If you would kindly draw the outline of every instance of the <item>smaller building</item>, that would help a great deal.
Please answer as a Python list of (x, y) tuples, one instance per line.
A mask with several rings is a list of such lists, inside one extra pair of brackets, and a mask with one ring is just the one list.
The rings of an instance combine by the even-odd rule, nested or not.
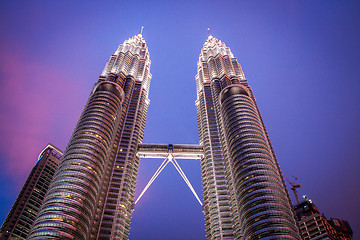
[(301, 203), (294, 207), (294, 209), (298, 223), (299, 229), (303, 239), (306, 240), (318, 240), (322, 239), (339, 240), (351, 240), (353, 234), (350, 226), (347, 221), (342, 220), (338, 219), (333, 219), (327, 220), (323, 214), (321, 215), (317, 207), (313, 204), (311, 200), (305, 198), (305, 201)]
[(26, 239), (26, 238), (37, 215), (47, 192), (51, 181), (58, 166), (63, 153), (63, 152), (51, 144), (48, 144), (40, 154), (37, 163), (36, 163), (21, 190), (2, 226), (0, 230), (0, 240), (11, 239)]
[(344, 220), (332, 218), (331, 217), (328, 221), (332, 227), (336, 230), (338, 239), (345, 240), (349, 239), (353, 239), (353, 232), (348, 222)]

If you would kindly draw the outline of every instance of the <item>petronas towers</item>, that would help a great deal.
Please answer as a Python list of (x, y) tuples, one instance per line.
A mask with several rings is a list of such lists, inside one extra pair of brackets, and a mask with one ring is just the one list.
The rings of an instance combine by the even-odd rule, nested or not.
[[(149, 52), (141, 33), (122, 43), (106, 64), (105, 68), (93, 88), (51, 183), (47, 194), (29, 235), (29, 239), (128, 239), (131, 216), (134, 205), (134, 195), (140, 157), (138, 150), (142, 143), (149, 100), (148, 96), (151, 77)], [(252, 91), (237, 60), (223, 42), (209, 35), (202, 49), (197, 66), (198, 72), (196, 76), (197, 96), (196, 103), (200, 145), (203, 150), (201, 165), (203, 188), (203, 211), (205, 215), (206, 239), (300, 239), (285, 184)]]
[(206, 239), (300, 239), (287, 192), (278, 164), (252, 92), (239, 63), (230, 50), (224, 43), (210, 35), (202, 48), (198, 63), (198, 74), (196, 75), (197, 97), (196, 101), (200, 144), (203, 146), (204, 156), (201, 162), (206, 230)]
[(124, 42), (110, 58), (90, 95), (71, 138), (65, 151), (62, 160), (51, 184), (41, 210), (33, 226), (29, 239), (121, 239), (128, 238), (133, 201), (138, 169), (139, 159), (136, 154), (138, 145), (142, 140), (149, 101), (148, 94), (151, 76), (149, 71), (150, 63), (148, 50), (141, 33)]

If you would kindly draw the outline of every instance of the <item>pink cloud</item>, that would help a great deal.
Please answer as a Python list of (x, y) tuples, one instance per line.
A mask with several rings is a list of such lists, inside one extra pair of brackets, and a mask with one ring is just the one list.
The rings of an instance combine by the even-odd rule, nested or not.
[[(73, 103), (71, 97), (60, 98), (66, 94), (75, 94), (76, 89), (78, 88), (74, 82), (69, 81), (69, 78), (61, 75), (58, 70), (46, 65), (46, 63), (26, 62), (23, 56), (5, 51), (0, 55), (0, 75), (1, 79), (0, 98), (1, 103), (0, 106), (0, 152), (5, 158), (5, 169), (0, 170), (6, 173), (16, 181), (17, 178), (23, 179), (34, 165), (38, 154), (47, 143), (55, 138), (60, 138), (63, 146), (58, 146), (63, 148), (67, 140), (62, 136), (51, 136), (51, 133), (60, 132), (55, 128), (70, 128), (75, 126), (68, 126), (74, 119), (64, 116), (70, 111), (78, 112), (80, 107)], [(60, 117), (64, 117), (63, 126), (57, 126), (61, 120)], [(19, 180), (18, 184), (23, 184), (23, 180)], [(70, 136), (71, 131), (65, 135)]]

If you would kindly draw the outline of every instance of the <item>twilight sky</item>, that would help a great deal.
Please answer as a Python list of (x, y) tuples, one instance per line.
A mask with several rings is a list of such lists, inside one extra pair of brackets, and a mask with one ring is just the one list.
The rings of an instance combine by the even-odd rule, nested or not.
[[(301, 184), (300, 195), (306, 194), (326, 216), (348, 220), (354, 231), (354, 239), (359, 238), (360, 220), (360, 173), (360, 4), (356, 1), (309, 0), (297, 1), (230, 1), (226, 0), (186, 1), (120, 1), (69, 1), (10, 1), (0, 0), (0, 195), (0, 223), (4, 220), (43, 147), (50, 142), (62, 149), (65, 148), (92, 87), (109, 57), (123, 41), (139, 33), (140, 27), (144, 26), (143, 36), (148, 44), (152, 64), (150, 70), (153, 76), (149, 96), (151, 100), (145, 132), (144, 143), (198, 143), (195, 106), (196, 92), (195, 78), (200, 50), (207, 37), (207, 28), (210, 27), (213, 36), (225, 42), (237, 58), (253, 90), (282, 171), (291, 179), (295, 175)], [(133, 214), (130, 239), (205, 239), (204, 221), (200, 206), (172, 165), (168, 165), (138, 203)], [(200, 163), (196, 160), (179, 160), (180, 164), (197, 192), (202, 195)], [(140, 165), (136, 197), (160, 164), (162, 160), (142, 159)]]

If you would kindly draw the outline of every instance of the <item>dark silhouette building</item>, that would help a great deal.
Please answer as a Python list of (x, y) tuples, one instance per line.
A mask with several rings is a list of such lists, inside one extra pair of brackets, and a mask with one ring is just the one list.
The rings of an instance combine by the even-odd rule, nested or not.
[(353, 238), (353, 232), (351, 228), (349, 223), (347, 221), (340, 219), (331, 218), (328, 221), (332, 227), (336, 230), (337, 234), (337, 237), (342, 240), (354, 239)]
[(47, 192), (51, 181), (57, 168), (63, 153), (57, 148), (51, 144), (48, 144), (40, 154), (37, 162), (30, 173), (17, 198), (3, 224), (0, 230), (0, 239), (26, 239), (26, 238), (37, 215)]
[(318, 208), (314, 205), (310, 199), (305, 198), (305, 201), (299, 204), (294, 207), (301, 235), (304, 240), (316, 240), (320, 239), (343, 240), (351, 240), (353, 233), (351, 228), (348, 222), (340, 219), (333, 219), (327, 220), (324, 215), (319, 212)]

